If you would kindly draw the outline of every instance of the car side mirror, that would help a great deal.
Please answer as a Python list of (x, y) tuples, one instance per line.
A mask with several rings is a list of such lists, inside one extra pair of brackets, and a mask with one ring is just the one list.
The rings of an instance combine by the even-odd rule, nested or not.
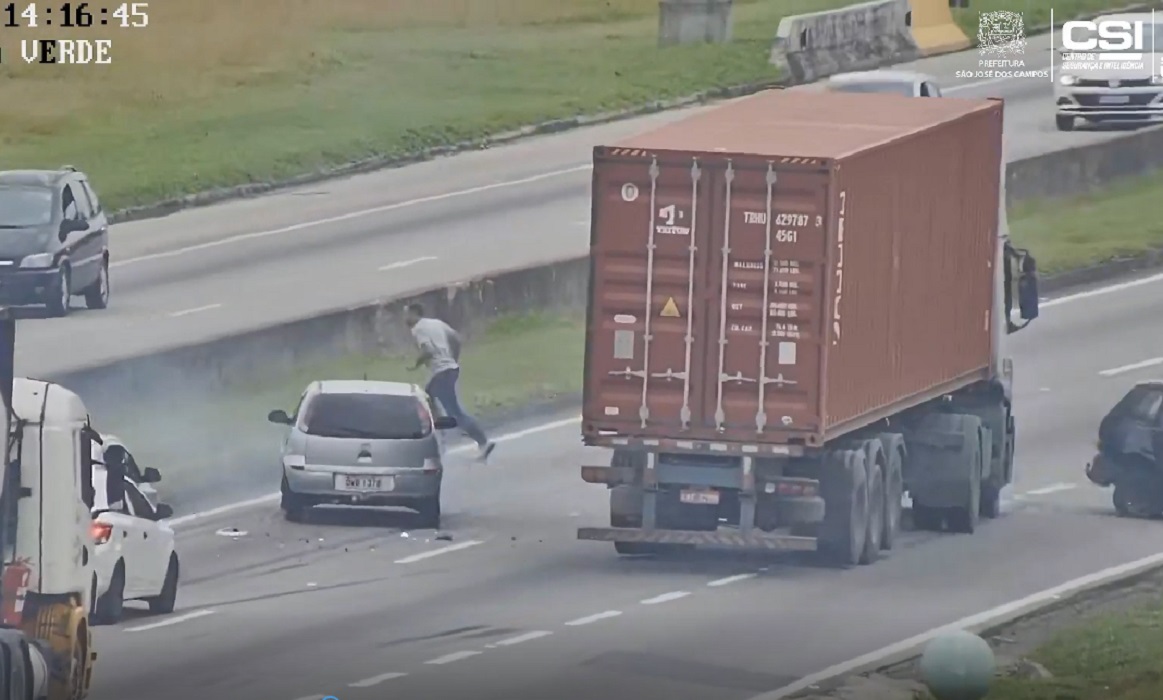
[(62, 222), (60, 230), (60, 238), (62, 241), (66, 239), (69, 234), (76, 232), (85, 230), (87, 228), (87, 224), (83, 221), (75, 219), (67, 219)]
[(268, 421), (272, 423), (286, 425), (291, 425), (291, 419), (284, 410), (273, 410), (268, 415)]
[(458, 424), (456, 418), (449, 416), (439, 416), (434, 419), (434, 425), (437, 430), (447, 430), (456, 428)]
[(157, 520), (163, 520), (171, 518), (174, 513), (172, 506), (164, 503), (160, 503), (156, 507), (155, 511)]
[(157, 483), (161, 481), (162, 477), (158, 469), (151, 467), (147, 467), (142, 474), (142, 483)]

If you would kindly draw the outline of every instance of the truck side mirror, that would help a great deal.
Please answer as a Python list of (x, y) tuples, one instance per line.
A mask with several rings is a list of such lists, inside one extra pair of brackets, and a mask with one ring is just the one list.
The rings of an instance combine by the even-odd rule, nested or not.
[(1021, 261), (1021, 273), (1018, 280), (1018, 296), (1020, 317), (1027, 323), (1037, 318), (1039, 314), (1039, 296), (1036, 260), (1027, 251)]
[(159, 483), (162, 479), (159, 470), (153, 467), (147, 467), (144, 471), (142, 477), (142, 483)]

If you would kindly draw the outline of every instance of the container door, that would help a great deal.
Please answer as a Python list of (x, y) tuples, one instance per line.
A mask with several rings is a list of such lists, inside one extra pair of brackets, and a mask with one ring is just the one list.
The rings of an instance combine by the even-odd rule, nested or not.
[(720, 171), (721, 182), (714, 203), (719, 230), (712, 257), (708, 288), (712, 288), (705, 369), (706, 415), (708, 426), (726, 438), (736, 440), (784, 441), (820, 429), (819, 382), (822, 358), (824, 279), (828, 231), (828, 175), (818, 162), (811, 167), (735, 162)]
[(619, 160), (616, 148), (596, 164), (594, 184), (594, 239), (592, 243), (593, 276), (586, 379), (587, 385), (585, 414), (588, 428), (640, 435), (680, 435), (690, 428), (701, 399), (701, 384), (691, 381), (699, 376), (699, 330), (706, 310), (700, 302), (711, 225), (707, 182), (712, 180), (698, 158), (676, 154), (663, 158), (636, 153)]

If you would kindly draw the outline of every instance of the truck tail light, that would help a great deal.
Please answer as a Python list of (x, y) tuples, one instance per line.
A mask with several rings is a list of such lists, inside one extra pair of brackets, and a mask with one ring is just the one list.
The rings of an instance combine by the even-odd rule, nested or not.
[(795, 497), (800, 498), (817, 496), (818, 492), (818, 483), (806, 480), (797, 480), (795, 481), (780, 481), (775, 484), (775, 491), (777, 495), (787, 497)]
[(112, 526), (106, 523), (94, 522), (91, 526), (91, 533), (95, 543), (99, 545), (108, 542), (111, 537), (112, 531)]

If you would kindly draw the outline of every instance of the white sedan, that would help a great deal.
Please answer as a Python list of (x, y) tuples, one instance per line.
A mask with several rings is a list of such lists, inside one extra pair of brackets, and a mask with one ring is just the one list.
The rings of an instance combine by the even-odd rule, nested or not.
[[(107, 472), (103, 466), (94, 464), (92, 481), (95, 492), (92, 529), (94, 543), (92, 597), (91, 618), (95, 624), (114, 624), (122, 618), (123, 605), (126, 600), (145, 600), (151, 612), (161, 614), (172, 612), (175, 606), (179, 577), (179, 563), (173, 529), (164, 521), (173, 515), (172, 507), (161, 503), (155, 508), (131, 479), (124, 478), (124, 499), (110, 507), (107, 497)], [(161, 477), (154, 469), (146, 469), (145, 481), (155, 481)]]
[(941, 97), (942, 93), (936, 79), (929, 75), (907, 71), (876, 70), (838, 74), (830, 77), (826, 83), (826, 89), (837, 92), (891, 93), (915, 97)]

